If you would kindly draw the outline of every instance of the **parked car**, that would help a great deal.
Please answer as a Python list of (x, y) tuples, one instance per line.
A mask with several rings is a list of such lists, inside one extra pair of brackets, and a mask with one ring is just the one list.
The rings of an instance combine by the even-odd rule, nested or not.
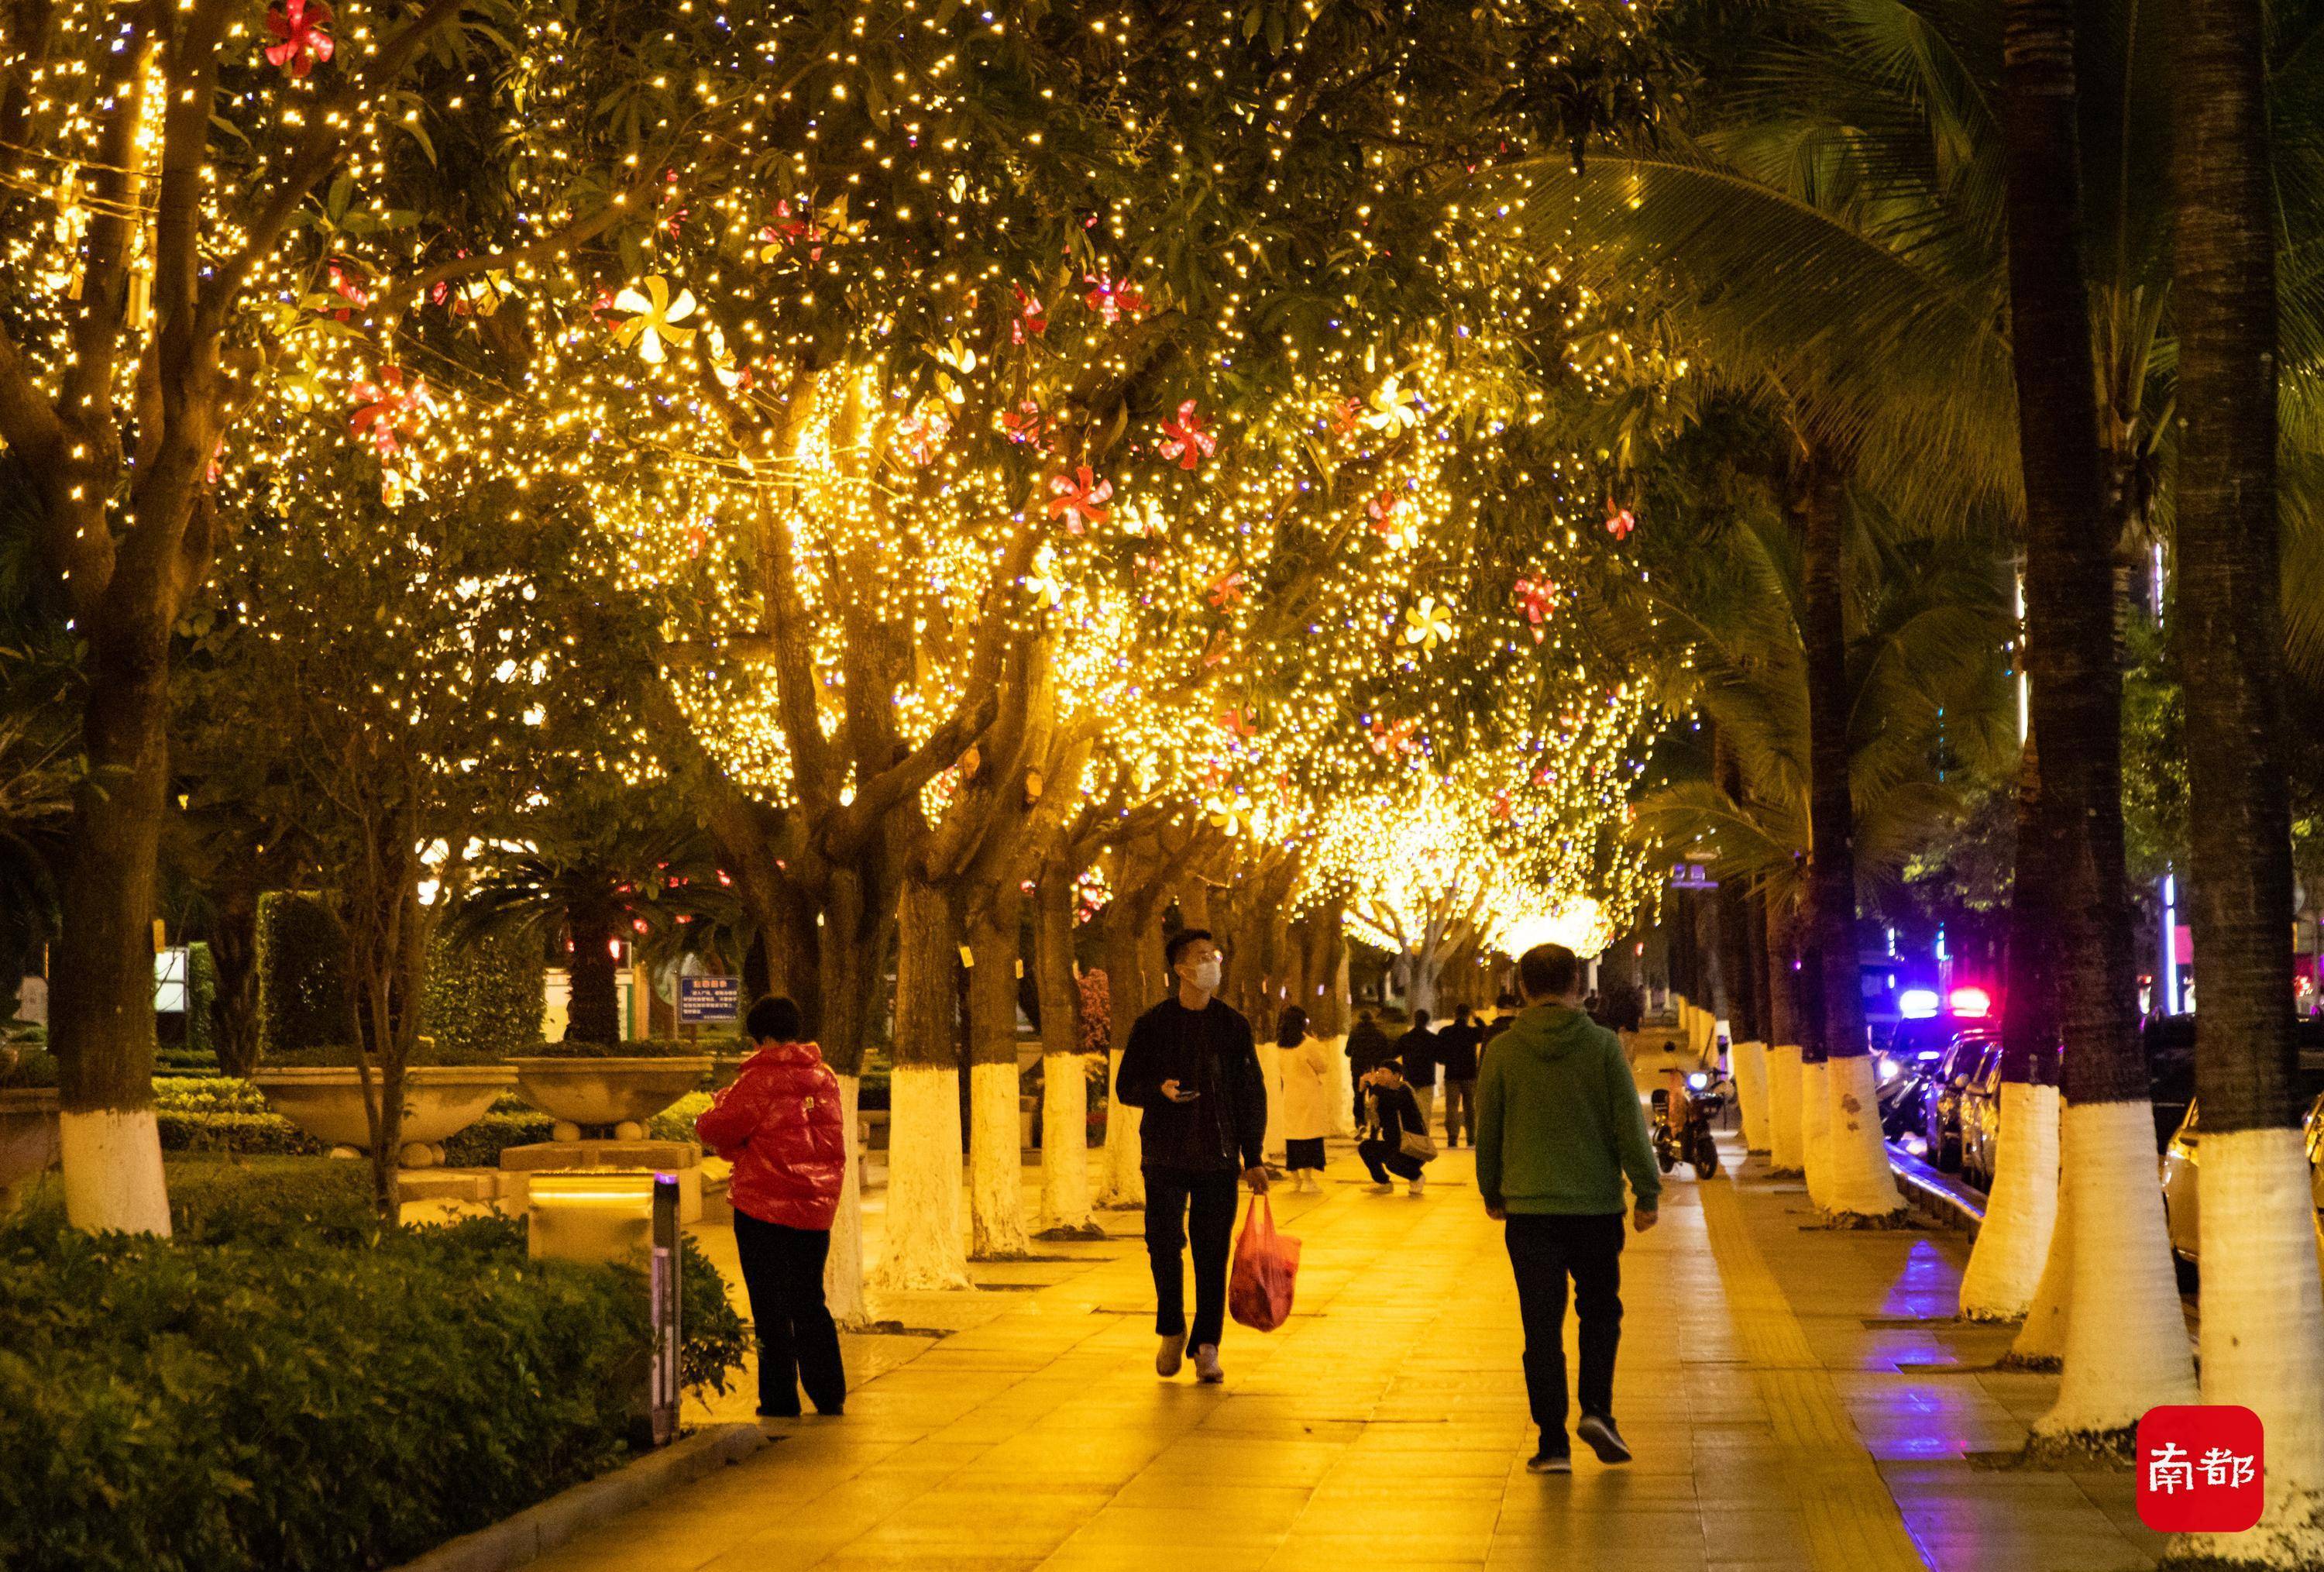
[(2001, 1124), (2001, 1045), (1997, 1038), (1987, 1044), (1963, 1087), (1958, 1117), (1960, 1132), (1961, 1170), (1965, 1179), (1980, 1189), (1990, 1190), (1997, 1174)]
[(1946, 1010), (1932, 1015), (1910, 1017), (1897, 1022), (1884, 1037), (1876, 1055), (1876, 1087), (1885, 1137), (1919, 1156), (1929, 1150), (1928, 1126), (1936, 1066), (1963, 1029), (1985, 1026), (1986, 1022)]
[[(2189, 1262), (2198, 1259), (2200, 1238), (2199, 1177), (2202, 1133), (2200, 1105), (2190, 1097), (2181, 1120), (2164, 1148), (2160, 1165), (2168, 1229), (2173, 1250)], [(2302, 1128), (2304, 1147), (2310, 1165), (2311, 1194), (2324, 1210), (2324, 1020), (2302, 1020), (2296, 1028), (2300, 1054), (2298, 1093), (2307, 1108)]]
[(1964, 1095), (1970, 1077), (1977, 1072), (1987, 1050), (1998, 1044), (1997, 1030), (1983, 1023), (1961, 1028), (1925, 1072), (1923, 1136), (1927, 1143), (1927, 1160), (1944, 1171), (1959, 1171), (1962, 1160), (1962, 1114)]

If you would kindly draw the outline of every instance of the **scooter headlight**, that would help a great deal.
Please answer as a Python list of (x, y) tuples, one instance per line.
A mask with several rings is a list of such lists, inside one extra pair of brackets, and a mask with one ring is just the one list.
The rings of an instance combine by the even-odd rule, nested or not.
[(1687, 1085), (1691, 1090), (1701, 1091), (1706, 1089), (1710, 1084), (1710, 1077), (1705, 1072), (1695, 1072), (1687, 1077)]

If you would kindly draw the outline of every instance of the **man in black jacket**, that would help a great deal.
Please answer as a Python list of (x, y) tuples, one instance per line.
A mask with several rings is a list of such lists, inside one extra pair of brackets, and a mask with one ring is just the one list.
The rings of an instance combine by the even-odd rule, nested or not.
[(1363, 1108), (1363, 1082), (1368, 1074), (1396, 1058), (1396, 1044), (1376, 1022), (1371, 1009), (1360, 1010), (1357, 1022), (1349, 1034), (1344, 1050), (1349, 1059), (1353, 1109), (1360, 1122)]
[(1479, 1055), (1485, 1031), (1474, 1020), (1471, 1007), (1465, 1003), (1457, 1006), (1453, 1022), (1438, 1036), (1435, 1057), (1443, 1072), (1443, 1108), (1447, 1147), (1458, 1146), (1464, 1128), (1470, 1146), (1475, 1146), (1475, 1093)]
[[(1262, 1153), (1267, 1123), (1266, 1089), (1249, 1021), (1214, 996), (1221, 979), (1221, 954), (1208, 931), (1185, 929), (1166, 945), (1166, 962), (1177, 991), (1141, 1016), (1132, 1028), (1117, 1075), (1115, 1095), (1121, 1103), (1145, 1110), (1140, 1130), (1146, 1194), (1146, 1234), (1157, 1292), (1157, 1374), (1176, 1375), (1190, 1339), (1199, 1381), (1222, 1382), (1217, 1349), (1224, 1320), (1229, 1259), (1237, 1204), (1237, 1173), (1258, 1194), (1268, 1188)], [(1185, 1313), (1181, 1254), (1191, 1235), (1196, 1303), (1190, 1334)]]

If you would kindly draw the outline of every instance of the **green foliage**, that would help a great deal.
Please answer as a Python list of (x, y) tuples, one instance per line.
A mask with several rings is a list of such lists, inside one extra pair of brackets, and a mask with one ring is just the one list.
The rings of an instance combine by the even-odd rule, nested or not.
[[(435, 1038), (438, 1054), (476, 1054), (491, 1059), (528, 1052), (540, 1040), (544, 1003), (543, 965), (538, 934), (522, 931), (488, 932), (456, 940), (439, 935), (432, 945), (422, 1009), (421, 1036)], [(433, 1062), (462, 1062), (439, 1057)]]
[(272, 892), (261, 896), (258, 919), (259, 1031), (262, 1060), (281, 1062), (282, 1055), (346, 1040), (350, 1021), (342, 975), (342, 943), (327, 905), (319, 897), (304, 892)]
[(215, 1056), (216, 1026), (213, 1013), (218, 984), (217, 966), (208, 944), (199, 941), (188, 944), (185, 1048), (189, 1054)]
[(646, 1127), (647, 1138), (657, 1141), (692, 1142), (696, 1140), (695, 1123), (699, 1114), (710, 1107), (713, 1098), (710, 1092), (695, 1092), (684, 1096), (648, 1122)]
[[(422, 1039), (415, 1048), (408, 1063), (413, 1067), (448, 1066), (486, 1066), (503, 1064), (510, 1055), (503, 1049), (455, 1049)], [(357, 1060), (354, 1049), (342, 1043), (328, 1043), (295, 1051), (268, 1055), (261, 1068), (355, 1068)]]
[(443, 1142), (447, 1167), (497, 1168), (502, 1151), (511, 1146), (535, 1144), (549, 1141), (555, 1122), (549, 1114), (527, 1108), (521, 1112), (491, 1112)]
[(521, 1050), (525, 1056), (562, 1059), (650, 1058), (698, 1057), (711, 1055), (717, 1045), (666, 1039), (627, 1040), (617, 1044), (592, 1043), (565, 1040), (551, 1043), (535, 1043)]
[[(52, 1195), (0, 1230), (0, 1317), (12, 1331), (0, 1354), (0, 1563), (17, 1572), (297, 1572), (391, 1565), (588, 1478), (624, 1458), (645, 1345), (644, 1288), (636, 1271), (527, 1261), (521, 1225), (496, 1218), (410, 1231), (379, 1229), (362, 1165), (302, 1159), (171, 1163), (173, 1240), (88, 1236), (65, 1229)], [(682, 1268), (689, 1330), (681, 1369), (689, 1384), (721, 1389), (742, 1360), (743, 1333), (715, 1268), (688, 1242)]]
[(156, 1111), (160, 1144), (165, 1151), (242, 1155), (308, 1156), (320, 1155), (327, 1147), (285, 1117), (270, 1112), (198, 1112)]
[(0, 1088), (28, 1087), (52, 1087), (58, 1085), (59, 1065), (53, 1055), (40, 1048), (27, 1048), (20, 1050), (15, 1063), (0, 1068)]
[(203, 1113), (257, 1113), (265, 1111), (268, 1106), (262, 1094), (245, 1079), (221, 1075), (202, 1076), (157, 1076), (152, 1082), (155, 1105), (158, 1112)]

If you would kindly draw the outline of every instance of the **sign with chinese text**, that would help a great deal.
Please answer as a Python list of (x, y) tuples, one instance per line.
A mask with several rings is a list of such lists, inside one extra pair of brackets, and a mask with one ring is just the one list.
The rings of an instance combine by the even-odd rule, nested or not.
[(733, 977), (708, 976), (680, 976), (678, 980), (678, 1010), (680, 1025), (733, 1022), (738, 1018), (740, 979)]
[(2239, 1532), (2253, 1527), (2262, 1515), (2264, 1497), (2264, 1430), (2259, 1418), (2249, 1409), (2234, 1405), (2168, 1405), (2149, 1410), (2137, 1425), (2135, 1505), (2142, 1522), (2160, 1532)]

